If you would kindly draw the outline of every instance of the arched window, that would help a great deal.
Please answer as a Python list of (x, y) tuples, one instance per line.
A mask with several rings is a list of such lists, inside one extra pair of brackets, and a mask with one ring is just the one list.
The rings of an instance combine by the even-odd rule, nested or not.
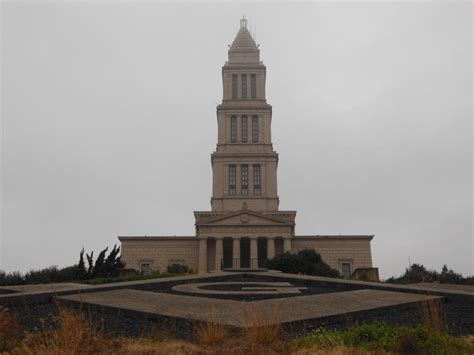
[(254, 143), (258, 143), (259, 130), (258, 117), (257, 115), (253, 115), (252, 118), (252, 142)]
[(241, 117), (241, 142), (243, 143), (247, 143), (248, 139), (248, 120), (246, 115), (242, 116)]
[(236, 115), (232, 115), (231, 118), (231, 143), (236, 143), (237, 141), (237, 117)]
[(247, 76), (246, 74), (242, 74), (241, 77), (241, 98), (243, 99), (247, 99)]
[(252, 99), (256, 99), (256, 90), (257, 92), (256, 83), (256, 74), (251, 74), (251, 97)]
[(238, 79), (237, 74), (233, 74), (232, 77), (232, 99), (237, 99), (237, 90), (238, 92), (237, 85), (237, 81)]

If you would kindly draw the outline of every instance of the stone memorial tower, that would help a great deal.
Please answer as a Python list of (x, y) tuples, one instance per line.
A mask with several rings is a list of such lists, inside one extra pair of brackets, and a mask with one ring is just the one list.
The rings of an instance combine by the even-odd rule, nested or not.
[(272, 108), (266, 101), (265, 91), (266, 71), (265, 65), (260, 61), (260, 50), (249, 32), (246, 19), (240, 19), (240, 29), (228, 51), (228, 60), (222, 68), (223, 96), (222, 102), (217, 108), (217, 121), (218, 127), (217, 148), (211, 157), (213, 173), (213, 185), (211, 202), (212, 212), (195, 212), (197, 234), (200, 239), (200, 269), (204, 268), (207, 262), (209, 237), (215, 245), (211, 248), (215, 255), (214, 267), (253, 268), (261, 267), (265, 260), (274, 256), (275, 252), (291, 250), (290, 238), (293, 236), (296, 211), (278, 211), (279, 199), (277, 191), (277, 177), (278, 155), (273, 149), (271, 132)]
[(349, 277), (355, 268), (372, 268), (370, 244), (373, 235), (313, 235), (295, 236), (295, 223), (296, 211), (280, 211), (277, 183), (278, 154), (273, 150), (271, 129), (272, 107), (267, 103), (265, 94), (266, 68), (260, 59), (260, 50), (247, 28), (247, 21), (244, 17), (240, 22), (240, 28), (228, 51), (228, 59), (222, 68), (223, 100), (217, 107), (217, 121), (218, 129), (217, 146), (211, 157), (213, 175), (210, 211), (194, 211), (196, 236), (121, 236), (122, 248), (122, 258), (129, 267), (145, 272), (166, 269), (168, 265), (179, 263), (195, 268), (201, 273), (220, 271), (224, 269), (255, 269), (264, 267), (266, 260), (282, 252), (295, 252), (307, 248), (316, 249), (330, 266), (341, 271), (345, 277)]

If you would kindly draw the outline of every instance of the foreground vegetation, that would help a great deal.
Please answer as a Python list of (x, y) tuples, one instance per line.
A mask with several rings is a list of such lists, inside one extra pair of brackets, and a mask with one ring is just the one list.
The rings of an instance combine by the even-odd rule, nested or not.
[(314, 249), (304, 249), (295, 254), (288, 252), (279, 254), (266, 262), (265, 267), (274, 270), (278, 270), (286, 273), (311, 275), (315, 276), (332, 277), (340, 277), (339, 271), (331, 268)]
[[(102, 278), (111, 278), (118, 277), (121, 269), (123, 269), (124, 264), (120, 259), (120, 247), (114, 246), (107, 256), (108, 247), (102, 250), (98, 255), (94, 263), (94, 254), (93, 250), (90, 254), (85, 254), (84, 248), (80, 253), (78, 263), (74, 265), (61, 268), (53, 266), (39, 270), (32, 270), (24, 274), (18, 272), (6, 273), (0, 270), (0, 286), (5, 286), (31, 284), (70, 282), (74, 282)], [(87, 261), (87, 266), (84, 258), (84, 254)]]
[(425, 323), (416, 327), (391, 326), (385, 323), (361, 324), (344, 331), (320, 329), (301, 337), (291, 340), (285, 338), (285, 334), (278, 324), (263, 325), (261, 317), (254, 313), (250, 316), (247, 328), (236, 334), (224, 326), (212, 323), (196, 324), (194, 341), (182, 341), (170, 338), (157, 329), (140, 338), (118, 338), (107, 335), (98, 323), (87, 320), (82, 313), (64, 307), (58, 304), (59, 312), (54, 329), (44, 328), (31, 333), (23, 333), (16, 317), (0, 307), (0, 353), (21, 354), (82, 354), (105, 353), (128, 354), (135, 353), (158, 354), (359, 354), (363, 353), (376, 354), (471, 354), (474, 350), (474, 337), (455, 338), (446, 333), (435, 313), (430, 313), (431, 320), (425, 318)]
[(465, 277), (444, 265), (441, 272), (426, 269), (422, 264), (413, 264), (408, 268), (406, 268), (404, 274), (398, 277), (392, 277), (386, 280), (386, 282), (393, 283), (406, 284), (426, 282), (429, 283), (435, 282), (447, 284), (457, 284), (474, 285), (474, 276)]

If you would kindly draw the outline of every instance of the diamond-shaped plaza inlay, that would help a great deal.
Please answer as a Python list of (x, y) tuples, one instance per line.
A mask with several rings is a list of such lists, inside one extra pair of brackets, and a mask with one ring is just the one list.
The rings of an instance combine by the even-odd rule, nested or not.
[(361, 283), (349, 282), (342, 280), (282, 274), (272, 274), (258, 275), (224, 273), (201, 278), (195, 276), (176, 278), (172, 280), (161, 280), (123, 284), (120, 289), (115, 289), (64, 296), (59, 299), (113, 309), (123, 313), (128, 311), (135, 314), (153, 315), (197, 321), (214, 322), (237, 327), (248, 326), (250, 314), (258, 314), (262, 324), (275, 322), (288, 323), (314, 320), (353, 314), (360, 312), (415, 304), (422, 301), (439, 297), (403, 292), (396, 292), (393, 288), (380, 286)]

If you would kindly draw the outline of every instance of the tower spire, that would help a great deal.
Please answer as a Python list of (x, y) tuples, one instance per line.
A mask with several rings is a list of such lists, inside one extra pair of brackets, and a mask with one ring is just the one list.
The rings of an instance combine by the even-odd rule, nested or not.
[(244, 15), (240, 21), (240, 27), (243, 28), (247, 28), (247, 19), (245, 17)]

